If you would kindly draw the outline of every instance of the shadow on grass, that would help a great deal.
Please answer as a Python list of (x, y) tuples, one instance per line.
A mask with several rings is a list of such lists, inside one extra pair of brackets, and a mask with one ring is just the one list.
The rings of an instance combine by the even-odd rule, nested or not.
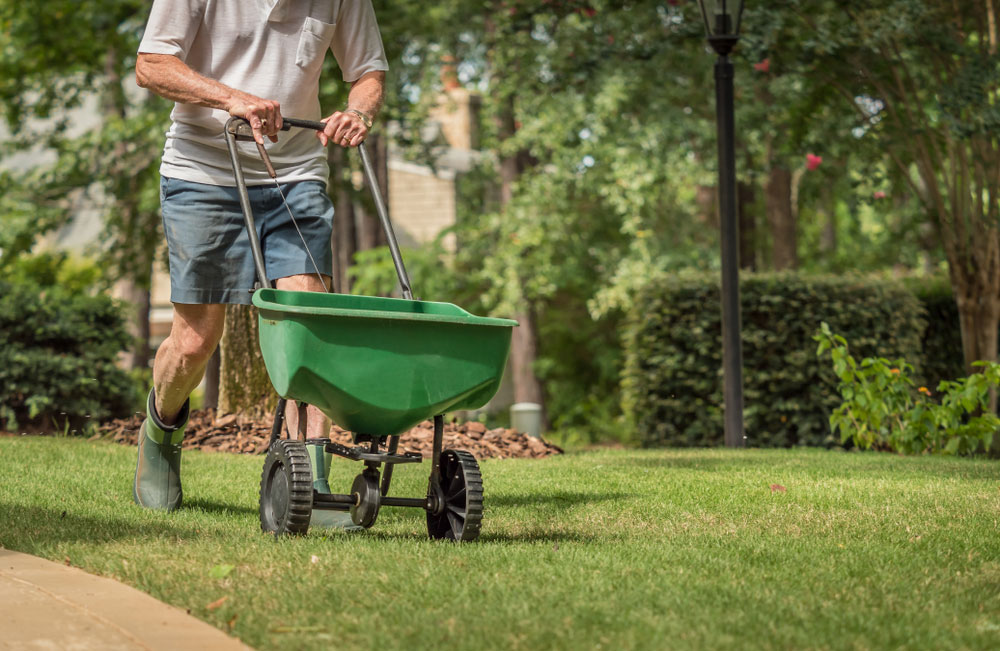
[(4, 523), (0, 543), (11, 548), (24, 549), (52, 543), (84, 541), (92, 543), (110, 542), (125, 538), (159, 540), (168, 537), (174, 539), (196, 538), (200, 535), (194, 525), (180, 526), (175, 522), (138, 522), (132, 519), (110, 515), (105, 517), (73, 514), (67, 510), (44, 508), (33, 506), (18, 506), (0, 502), (0, 522)]
[[(539, 529), (534, 529), (526, 531), (515, 533), (501, 531), (484, 533), (475, 542), (462, 544), (484, 545), (522, 543), (592, 542), (598, 540), (598, 536), (573, 532), (548, 531)], [(421, 534), (405, 533), (383, 532), (372, 529), (367, 532), (352, 532), (347, 535), (364, 535), (377, 540), (396, 541), (419, 541), (428, 540), (426, 533)], [(441, 541), (442, 544), (452, 544), (445, 541)]]
[(209, 513), (225, 515), (246, 515), (259, 516), (258, 508), (251, 507), (246, 505), (240, 505), (229, 503), (223, 503), (197, 498), (192, 499), (185, 499), (181, 509), (199, 509)]

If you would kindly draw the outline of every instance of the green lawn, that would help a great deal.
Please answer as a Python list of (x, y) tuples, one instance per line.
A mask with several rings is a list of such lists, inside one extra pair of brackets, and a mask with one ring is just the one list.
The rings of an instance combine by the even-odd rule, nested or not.
[[(111, 444), (21, 437), (0, 439), (0, 545), (110, 575), (184, 609), (260, 648), (526, 648), (1000, 648), (1000, 464), (990, 461), (820, 451), (628, 450), (581, 453), (544, 460), (484, 461), (487, 512), (480, 542), (462, 545), (427, 541), (421, 511), (386, 508), (372, 531), (277, 540), (258, 531), (257, 488), (262, 458), (185, 452), (185, 508), (173, 515), (142, 511), (130, 502), (134, 450)], [(422, 495), (427, 468), (401, 467), (397, 494)], [(335, 462), (331, 484), (344, 491), (360, 464)], [(224, 596), (229, 598), (212, 611), (206, 607)]]

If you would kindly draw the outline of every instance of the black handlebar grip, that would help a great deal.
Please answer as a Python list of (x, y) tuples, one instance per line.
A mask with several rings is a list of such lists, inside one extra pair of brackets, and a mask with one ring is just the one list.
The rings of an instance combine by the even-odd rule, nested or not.
[(323, 131), (326, 126), (325, 123), (317, 121), (294, 118), (290, 118), (282, 117), (283, 124), (281, 130), (286, 131), (293, 127), (304, 128), (319, 131)]

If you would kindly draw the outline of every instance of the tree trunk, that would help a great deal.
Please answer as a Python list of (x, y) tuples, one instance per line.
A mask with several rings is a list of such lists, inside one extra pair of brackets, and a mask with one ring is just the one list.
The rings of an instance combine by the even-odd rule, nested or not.
[(819, 212), (824, 221), (820, 235), (819, 248), (831, 260), (835, 254), (837, 247), (837, 204), (834, 189), (830, 184), (822, 184), (820, 191), (821, 208)]
[(971, 365), (975, 361), (993, 361), (997, 359), (998, 345), (998, 327), (1000, 327), (1000, 287), (980, 287), (966, 279), (961, 279), (962, 286), (956, 288), (956, 301), (959, 314), (963, 348), (967, 373), (979, 372), (977, 368)]
[(130, 304), (129, 316), (127, 326), (129, 333), (133, 339), (133, 343), (130, 349), (122, 354), (120, 360), (123, 367), (129, 369), (140, 369), (149, 367), (149, 352), (150, 330), (149, 314), (151, 305), (149, 290), (143, 288), (132, 280), (123, 280), (118, 283), (117, 292), (120, 298)]
[(772, 168), (767, 181), (765, 189), (767, 219), (770, 227), (772, 239), (772, 265), (775, 270), (795, 269), (798, 267), (796, 222), (792, 205), (792, 172), (779, 164), (775, 164)]
[(745, 182), (739, 182), (737, 190), (739, 229), (739, 254), (740, 268), (744, 270), (755, 271), (757, 267), (755, 242), (756, 232), (756, 216), (754, 211), (755, 195), (755, 189), (752, 184)]
[(541, 385), (534, 373), (533, 365), (537, 355), (537, 335), (533, 310), (529, 307), (514, 315), (519, 325), (513, 329), (511, 346), (510, 363), (513, 384), (515, 404), (525, 402), (538, 404), (542, 406), (542, 429), (547, 429), (548, 423), (544, 397)]
[(226, 309), (226, 323), (222, 341), (218, 409), (220, 413), (240, 413), (253, 417), (259, 417), (274, 410), (277, 399), (269, 380), (260, 351), (258, 341), (257, 312), (254, 307), (242, 305), (229, 305)]
[[(523, 299), (526, 307), (514, 316), (520, 325), (514, 329), (512, 337), (510, 359), (515, 402), (531, 402), (541, 405), (543, 429), (548, 428), (543, 389), (534, 372), (533, 366), (537, 355), (537, 331), (533, 310), (529, 302)], [(503, 210), (513, 197), (513, 187), (524, 168), (525, 156), (518, 152), (500, 159), (501, 187), (501, 204)], [(502, 140), (513, 136), (516, 130), (513, 96), (507, 96), (501, 103), (502, 108), (498, 118), (499, 134)]]
[(716, 186), (712, 185), (697, 185), (695, 191), (696, 218), (703, 224), (716, 229), (720, 229), (717, 190)]
[(204, 382), (205, 387), (204, 391), (203, 408), (217, 411), (219, 403), (220, 376), (221, 358), (221, 345), (215, 350), (206, 367)]
[[(992, 287), (978, 286), (965, 277), (958, 281), (964, 284), (960, 287), (954, 282), (957, 275), (953, 273), (952, 287), (956, 289), (956, 301), (959, 314), (962, 339), (967, 374), (979, 372), (980, 368), (972, 366), (972, 362), (981, 360), (996, 361), (998, 350), (998, 327), (1000, 327), (1000, 287)], [(990, 391), (989, 402), (989, 411), (996, 414), (998, 406), (998, 395), (995, 389)], [(992, 445), (986, 450), (992, 457), (1000, 456), (1000, 439), (995, 435)]]

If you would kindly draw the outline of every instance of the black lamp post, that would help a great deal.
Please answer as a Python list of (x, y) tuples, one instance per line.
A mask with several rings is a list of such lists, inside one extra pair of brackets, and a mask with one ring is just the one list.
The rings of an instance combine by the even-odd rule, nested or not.
[(738, 273), (739, 239), (736, 206), (735, 153), (734, 135), (733, 66), (728, 56), (737, 43), (744, 2), (740, 0), (699, 0), (707, 32), (707, 40), (718, 55), (715, 72), (718, 145), (719, 204), (721, 232), (722, 282), (722, 330), (723, 346), (725, 443), (727, 447), (744, 447), (742, 359), (741, 342), (741, 324)]

